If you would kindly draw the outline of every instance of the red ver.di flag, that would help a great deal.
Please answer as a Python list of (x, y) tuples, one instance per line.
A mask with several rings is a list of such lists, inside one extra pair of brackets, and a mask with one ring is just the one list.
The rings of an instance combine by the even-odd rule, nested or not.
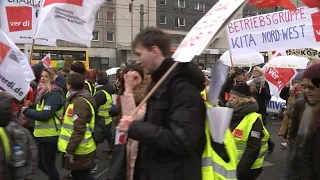
[(279, 94), (281, 90), (285, 87), (287, 83), (289, 83), (294, 76), (295, 76), (296, 72), (294, 69), (288, 68), (281, 68), (269, 67), (266, 69), (265, 78), (267, 80), (270, 87), (270, 91), (275, 97), (279, 98)]
[[(12, 1), (4, 0), (0, 2), (0, 12), (1, 26), (3, 31), (14, 43), (29, 44), (33, 43), (33, 38), (36, 27), (38, 21), (40, 4), (41, 0), (25, 1)], [(36, 39), (35, 44), (51, 46), (56, 46), (56, 39)]]
[(50, 67), (51, 65), (51, 56), (49, 52), (41, 61), (42, 61), (44, 66), (46, 67)]
[(0, 86), (4, 89), (14, 97), (19, 100), (21, 100), (28, 94), (31, 81), (35, 79), (33, 72), (30, 66), (27, 58), (14, 43), (11, 39), (9, 39), (7, 35), (0, 29), (0, 58), (1, 62), (0, 67)]
[(219, 34), (224, 27), (231, 19), (240, 8), (246, 4), (246, 0), (220, 0), (207, 12), (189, 32), (183, 40), (173, 55), (174, 60), (180, 62), (190, 62), (195, 55), (200, 55), (202, 52), (215, 37), (215, 36)]
[(104, 0), (44, 0), (43, 4), (41, 8), (41, 13), (39, 19), (39, 23), (38, 27), (36, 31), (35, 37), (39, 38), (58, 39), (66, 41), (85, 45), (90, 48), (91, 44), (92, 36), (95, 20), (95, 16), (100, 7), (104, 2)]

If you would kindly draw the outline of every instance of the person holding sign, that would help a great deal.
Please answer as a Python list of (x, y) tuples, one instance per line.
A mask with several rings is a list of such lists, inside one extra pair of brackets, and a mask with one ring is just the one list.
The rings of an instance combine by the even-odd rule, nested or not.
[[(117, 128), (119, 131), (128, 133), (129, 138), (139, 141), (138, 155), (135, 166), (134, 177), (135, 180), (142, 180), (147, 179), (160, 180), (164, 179), (169, 180), (198, 180), (202, 179), (201, 170), (201, 158), (205, 143), (205, 127), (206, 109), (200, 93), (204, 88), (204, 77), (200, 70), (193, 63), (180, 63), (177, 66), (153, 94), (147, 102), (146, 114), (143, 121), (134, 121), (133, 117), (129, 116), (123, 116)], [(169, 58), (170, 54), (170, 36), (159, 29), (151, 27), (143, 30), (137, 35), (133, 43), (133, 47), (136, 58), (136, 63), (143, 68), (144, 72), (151, 75), (152, 80), (148, 88), (152, 88), (168, 70), (174, 63), (173, 59)]]
[(265, 155), (268, 149), (269, 134), (266, 128), (264, 127), (261, 114), (258, 114), (259, 107), (257, 102), (254, 98), (250, 96), (250, 91), (249, 86), (245, 83), (241, 83), (234, 86), (230, 92), (230, 99), (226, 105), (234, 110), (230, 125), (230, 128), (235, 139), (239, 157), (239, 163), (237, 169), (237, 175), (239, 180), (255, 180), (261, 173)]

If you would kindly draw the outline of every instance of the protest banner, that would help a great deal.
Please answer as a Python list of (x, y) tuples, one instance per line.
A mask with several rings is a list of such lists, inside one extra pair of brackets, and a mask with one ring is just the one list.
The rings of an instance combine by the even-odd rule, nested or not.
[[(0, 0), (0, 8), (1, 26), (4, 33), (15, 43), (28, 44), (32, 44), (35, 30), (36, 29), (39, 15), (39, 11), (41, 0), (16, 1), (10, 0)], [(40, 38), (42, 39), (36, 39), (35, 44), (42, 45), (52, 46), (56, 46), (56, 40), (54, 39)]]
[(104, 0), (44, 0), (43, 4), (41, 8), (41, 13), (39, 19), (39, 24), (36, 33), (35, 37), (39, 38), (58, 39), (80, 44), (86, 45), (87, 47), (91, 47), (91, 41), (93, 37), (92, 33), (94, 28), (95, 20), (95, 16), (100, 7), (104, 2)]
[(21, 100), (28, 94), (30, 86), (30, 82), (35, 79), (33, 72), (30, 66), (27, 58), (14, 43), (0, 28), (0, 86), (18, 100)]
[(200, 55), (202, 52), (215, 37), (223, 30), (225, 25), (230, 21), (237, 11), (239, 9), (246, 4), (246, 0), (220, 0), (203, 16), (189, 32), (180, 44), (176, 50), (173, 55), (174, 60), (180, 62), (190, 62), (195, 55)]
[(286, 10), (277, 12), (234, 20), (226, 27), (228, 35), (229, 47), (233, 55), (245, 54), (249, 53), (258, 52), (280, 50), (284, 48), (289, 49), (311, 48), (316, 47), (320, 47), (320, 10), (316, 8), (301, 7), (293, 11)]

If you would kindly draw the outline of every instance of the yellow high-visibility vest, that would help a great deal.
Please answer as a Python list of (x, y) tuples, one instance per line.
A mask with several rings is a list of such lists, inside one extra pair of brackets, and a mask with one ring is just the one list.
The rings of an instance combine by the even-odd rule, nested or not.
[[(41, 121), (35, 120), (35, 124), (34, 131), (33, 133), (35, 137), (48, 137), (59, 136), (60, 132), (61, 124), (60, 120), (62, 119), (63, 113), (63, 107), (58, 111), (56, 113), (57, 117), (53, 117), (47, 121)], [(41, 102), (41, 104), (37, 104), (36, 106), (36, 110), (39, 111), (43, 111), (44, 109), (45, 100), (43, 99)]]
[(0, 136), (3, 146), (6, 158), (6, 162), (9, 162), (10, 161), (11, 153), (10, 145), (8, 136), (7, 135), (4, 128), (2, 127), (0, 127)]
[[(234, 130), (232, 133), (236, 141), (236, 144), (239, 157), (238, 156), (238, 161), (240, 161), (244, 152), (246, 149), (248, 138), (250, 134), (249, 134), (251, 130), (253, 125), (257, 119), (259, 119), (263, 125), (262, 118), (261, 114), (259, 114), (254, 112), (245, 116), (243, 120), (240, 123)], [(264, 136), (262, 139), (260, 151), (258, 156), (256, 160), (252, 166), (251, 169), (257, 169), (262, 167), (263, 165), (265, 155), (268, 149), (268, 141), (270, 136), (266, 128), (263, 126), (263, 134), (260, 134), (260, 136)]]
[[(78, 146), (74, 154), (79, 155), (89, 154), (90, 153), (96, 150), (96, 145), (92, 136), (92, 131), (93, 133), (95, 120), (94, 108), (91, 104), (87, 99), (83, 98), (90, 107), (92, 114), (93, 112), (91, 120), (89, 124), (87, 122), (86, 127), (86, 131), (83, 138), (81, 142)], [(74, 117), (73, 112), (74, 104), (70, 103), (67, 108), (64, 117), (64, 121), (62, 125), (60, 135), (58, 141), (58, 147), (59, 151), (64, 152), (65, 152), (74, 129), (73, 119)]]
[(99, 116), (103, 116), (105, 119), (105, 125), (107, 125), (111, 123), (112, 121), (112, 119), (109, 114), (109, 111), (111, 107), (113, 100), (112, 102), (112, 97), (109, 93), (104, 90), (101, 91), (105, 94), (107, 100), (105, 104), (100, 106), (98, 110), (98, 114)]
[[(224, 144), (230, 160), (229, 162), (225, 162), (213, 149), (211, 144), (211, 140), (210, 136), (211, 136), (208, 119), (205, 123), (206, 143), (205, 148), (203, 153), (202, 156), (202, 180), (236, 180), (237, 178), (237, 164), (238, 156), (235, 141), (229, 129), (227, 129), (225, 135), (224, 140)], [(212, 106), (207, 102), (205, 103), (207, 108)]]

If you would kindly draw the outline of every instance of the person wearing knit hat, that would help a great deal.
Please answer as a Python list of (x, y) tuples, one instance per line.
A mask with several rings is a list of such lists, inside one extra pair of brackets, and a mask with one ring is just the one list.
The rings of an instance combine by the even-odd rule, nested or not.
[[(80, 61), (77, 61), (72, 64), (71, 63), (70, 70), (70, 74), (75, 73), (73, 72), (81, 74), (85, 76), (86, 74), (86, 69), (84, 64)], [(85, 82), (84, 89), (88, 90), (91, 94), (92, 96), (96, 93), (96, 89), (94, 85), (86, 79)], [(68, 97), (68, 92), (67, 95)]]
[(258, 178), (261, 173), (265, 154), (268, 149), (269, 132), (265, 128), (263, 124), (261, 114), (258, 114), (259, 107), (257, 102), (251, 95), (250, 89), (249, 87), (252, 81), (248, 81), (245, 83), (241, 83), (234, 86), (230, 92), (230, 98), (227, 104), (229, 107), (233, 109), (233, 113), (230, 125), (230, 129), (235, 139), (237, 147), (241, 147), (242, 148), (237, 150), (241, 152), (242, 155), (237, 169), (237, 176), (239, 180), (253, 180)]
[(320, 90), (319, 86), (320, 70), (320, 64), (314, 64), (307, 68), (304, 74), (304, 77), (301, 85), (304, 89), (305, 98), (307, 103), (305, 103), (305, 109), (302, 116), (301, 121), (297, 124), (298, 134), (296, 139), (299, 139), (300, 141), (301, 157), (304, 157), (301, 161), (300, 171), (302, 172), (300, 179), (305, 180), (315, 180), (320, 178), (320, 173), (319, 169), (320, 165), (320, 158), (319, 154), (320, 148), (319, 144), (320, 130)]
[(70, 70), (71, 70), (70, 73), (72, 74), (74, 72), (84, 75), (85, 75), (86, 71), (85, 65), (80, 61), (78, 61), (74, 62), (72, 65), (71, 63)]

